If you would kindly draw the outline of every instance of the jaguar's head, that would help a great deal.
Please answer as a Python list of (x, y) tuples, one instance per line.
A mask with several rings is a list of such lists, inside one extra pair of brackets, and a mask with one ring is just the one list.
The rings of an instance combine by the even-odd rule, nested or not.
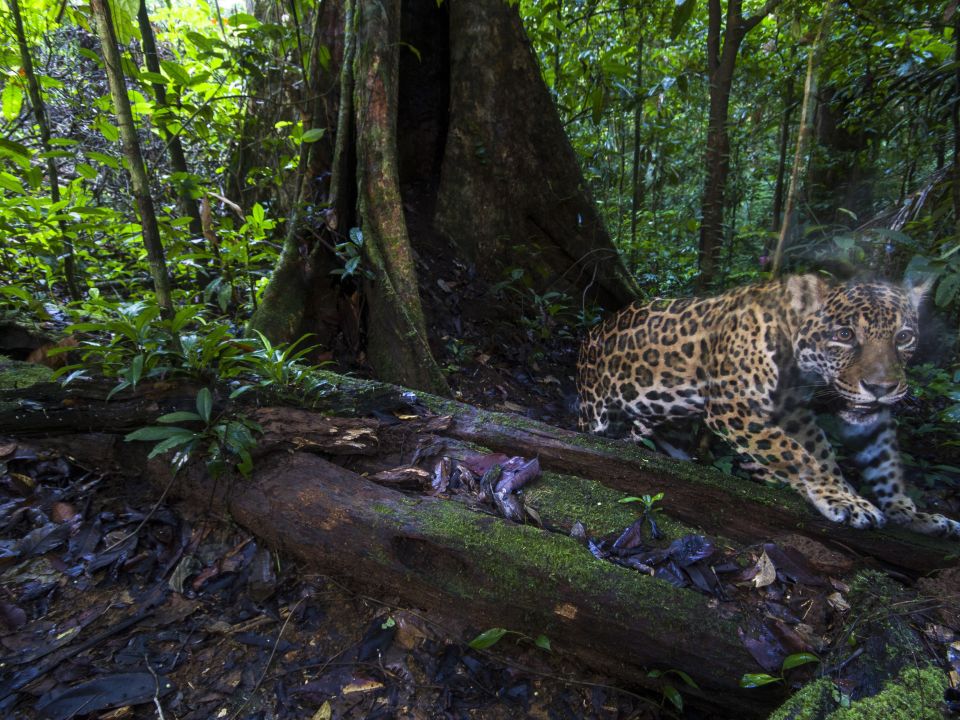
[(818, 309), (803, 321), (794, 340), (795, 357), (801, 371), (819, 376), (846, 404), (849, 412), (863, 414), (875, 412), (883, 405), (890, 405), (900, 400), (908, 392), (904, 367), (918, 345), (918, 306), (929, 285), (906, 287), (878, 282), (852, 282), (845, 285), (827, 289)]

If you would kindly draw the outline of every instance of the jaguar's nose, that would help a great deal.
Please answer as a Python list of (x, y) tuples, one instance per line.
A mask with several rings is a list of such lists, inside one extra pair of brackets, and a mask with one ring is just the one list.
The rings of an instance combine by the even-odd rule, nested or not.
[(861, 381), (861, 385), (864, 390), (873, 395), (877, 400), (894, 392), (898, 388), (899, 384), (898, 382), (888, 383), (868, 383), (864, 381)]

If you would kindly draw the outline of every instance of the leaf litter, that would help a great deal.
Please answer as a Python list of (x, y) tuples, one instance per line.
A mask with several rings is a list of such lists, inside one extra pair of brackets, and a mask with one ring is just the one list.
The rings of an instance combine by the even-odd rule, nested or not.
[[(482, 628), (459, 626), (455, 608), (446, 619), (424, 617), (412, 609), (385, 605), (344, 588), (336, 580), (287, 563), (245, 531), (209, 516), (191, 517), (187, 509), (156, 503), (138, 478), (92, 476), (56, 453), (0, 440), (0, 560), (4, 581), (0, 590), (0, 716), (33, 719), (160, 717), (194, 720), (224, 718), (555, 717), (654, 718), (660, 715), (655, 702), (607, 687), (604, 678), (578, 674), (579, 683), (567, 684), (545, 637), (526, 643), (503, 641), (495, 654), (466, 645)], [(522, 514), (522, 486), (540, 474), (536, 459), (502, 457), (478, 459), (449, 461), (440, 473), (443, 490), (479, 493), (482, 475), (499, 466), (498, 480), (486, 483), (493, 496), (515, 498)], [(424, 476), (413, 473), (423, 489)]]

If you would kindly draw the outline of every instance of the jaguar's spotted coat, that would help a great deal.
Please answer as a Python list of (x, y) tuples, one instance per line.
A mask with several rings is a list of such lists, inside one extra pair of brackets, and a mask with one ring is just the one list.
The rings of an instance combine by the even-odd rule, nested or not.
[[(861, 528), (882, 526), (888, 520), (927, 534), (960, 536), (960, 523), (940, 515), (919, 512), (906, 494), (890, 406), (907, 394), (903, 367), (918, 346), (918, 306), (925, 288), (907, 288), (880, 282), (854, 282), (835, 286), (812, 274), (735, 289), (715, 297), (699, 299), (658, 299), (646, 304), (633, 303), (592, 330), (581, 348), (578, 366), (579, 422), (581, 429), (605, 435), (628, 429), (633, 438), (650, 437), (659, 422), (698, 415), (739, 452), (752, 458), (751, 470), (788, 483), (829, 519)], [(844, 438), (875, 496), (880, 509), (859, 495), (843, 477), (827, 439), (805, 403), (814, 384), (827, 385), (845, 404), (839, 414)]]

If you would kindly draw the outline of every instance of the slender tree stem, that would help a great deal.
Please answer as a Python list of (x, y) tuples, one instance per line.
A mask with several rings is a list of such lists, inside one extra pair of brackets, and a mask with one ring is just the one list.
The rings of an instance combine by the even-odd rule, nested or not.
[(101, 44), (107, 78), (119, 127), (124, 155), (130, 175), (132, 190), (140, 217), (143, 239), (154, 284), (157, 302), (164, 316), (170, 318), (173, 314), (170, 279), (167, 267), (145, 164), (135, 126), (122, 70), (120, 54), (116, 42), (111, 11), (108, 0), (91, 0), (91, 7)]
[[(27, 42), (18, 0), (10, 0), (10, 9), (13, 17), (22, 66), (26, 78), (29, 96), (40, 135), (41, 148), (47, 155), (47, 166), (51, 199), (54, 204), (61, 201), (57, 161), (51, 153), (49, 125), (38, 79), (34, 71), (32, 59)], [(69, 295), (72, 300), (80, 300), (81, 294), (76, 275), (76, 263), (74, 247), (62, 221), (58, 221), (62, 243), (65, 249), (64, 260), (64, 275)]]
[(784, 252), (797, 226), (796, 214), (800, 191), (801, 175), (806, 163), (807, 146), (812, 132), (817, 90), (817, 73), (825, 39), (829, 31), (835, 3), (831, 0), (825, 5), (818, 33), (808, 55), (803, 102), (791, 175), (778, 241), (771, 266), (771, 272), (774, 277), (778, 276), (782, 269)]

